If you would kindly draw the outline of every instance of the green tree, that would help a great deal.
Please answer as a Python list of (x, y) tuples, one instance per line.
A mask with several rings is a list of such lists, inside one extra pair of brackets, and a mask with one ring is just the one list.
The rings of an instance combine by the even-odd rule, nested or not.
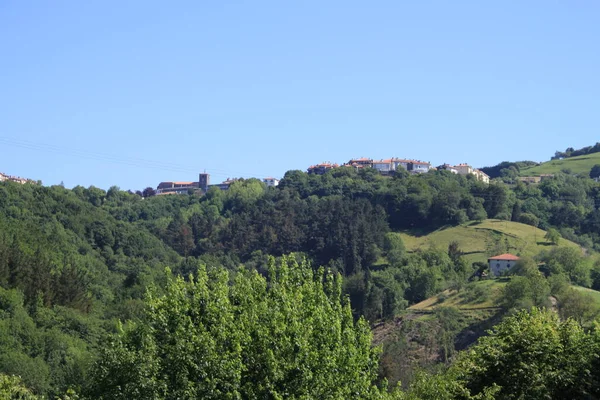
[(9, 376), (4, 374), (0, 374), (0, 399), (9, 400), (35, 400), (40, 398), (36, 396), (29, 390), (24, 386), (19, 378), (15, 376)]
[(292, 257), (284, 257), (278, 266), (271, 258), (268, 277), (264, 278), (255, 272), (240, 270), (230, 286), (228, 273), (223, 270), (198, 269), (198, 275), (187, 282), (180, 278), (170, 278), (165, 295), (149, 294), (144, 318), (135, 326), (124, 330), (96, 365), (88, 396), (99, 399), (120, 399), (143, 398), (162, 399), (291, 398), (377, 398), (381, 395), (376, 385), (379, 348), (372, 348), (370, 328), (361, 318), (355, 324), (348, 302), (341, 299), (341, 277), (321, 270), (316, 272), (304, 261), (299, 263)]
[(449, 358), (454, 352), (454, 342), (457, 334), (461, 328), (461, 324), (460, 320), (461, 316), (460, 311), (454, 307), (437, 307), (434, 313), (440, 325), (440, 330), (441, 340), (444, 351), (444, 361), (448, 362)]
[(560, 233), (554, 228), (549, 228), (544, 238), (548, 241), (556, 245), (557, 245), (561, 237)]
[(557, 315), (551, 311), (541, 311), (535, 308), (530, 311), (523, 311), (508, 317), (491, 332), (489, 336), (482, 337), (472, 349), (462, 354), (452, 368), (450, 374), (467, 389), (470, 395), (480, 394), (495, 387), (500, 387), (495, 398), (508, 399), (573, 399), (594, 398), (597, 393), (593, 376), (593, 364), (598, 359), (599, 343), (597, 333), (588, 334), (573, 320), (560, 321)]
[(389, 263), (393, 266), (399, 265), (403, 259), (405, 254), (405, 247), (403, 241), (398, 233), (389, 232), (385, 235), (384, 240), (384, 250), (388, 259)]
[(596, 178), (600, 177), (600, 164), (597, 164), (593, 166), (589, 174), (590, 178)]

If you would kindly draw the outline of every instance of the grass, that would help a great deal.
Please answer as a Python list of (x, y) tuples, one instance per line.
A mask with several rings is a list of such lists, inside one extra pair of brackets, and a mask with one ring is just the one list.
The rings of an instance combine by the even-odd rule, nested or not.
[[(489, 219), (480, 223), (472, 222), (454, 227), (442, 228), (422, 236), (418, 232), (408, 231), (399, 233), (408, 251), (413, 252), (419, 249), (426, 249), (433, 246), (441, 249), (446, 250), (450, 242), (457, 241), (462, 252), (469, 263), (476, 262), (486, 262), (489, 256), (496, 255), (494, 249), (508, 244), (508, 252), (520, 256), (532, 257), (538, 254), (543, 250), (548, 250), (555, 247), (544, 239), (546, 232), (532, 226), (515, 222)], [(576, 244), (565, 239), (560, 239), (559, 246), (577, 246)]]
[(482, 281), (474, 282), (467, 284), (461, 291), (451, 290), (447, 290), (410, 307), (409, 310), (416, 311), (430, 311), (440, 306), (457, 308), (462, 311), (480, 310), (497, 306), (497, 301), (501, 293), (501, 289), (506, 285), (506, 280), (495, 280), (491, 279)]
[(600, 306), (600, 292), (595, 290), (579, 286), (575, 286), (573, 285), (572, 287), (577, 290), (588, 295), (590, 295)]
[(524, 168), (520, 170), (520, 176), (538, 176), (542, 174), (554, 174), (559, 172), (564, 169), (569, 169), (574, 174), (583, 173), (588, 174), (594, 165), (600, 164), (600, 153), (593, 153), (591, 154), (568, 158), (560, 160), (554, 160), (542, 163), (542, 164), (535, 166)]

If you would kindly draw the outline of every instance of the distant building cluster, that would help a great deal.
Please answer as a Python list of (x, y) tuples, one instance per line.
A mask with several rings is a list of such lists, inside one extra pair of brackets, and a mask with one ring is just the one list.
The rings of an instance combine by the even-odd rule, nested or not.
[[(228, 190), (231, 184), (238, 180), (238, 178), (229, 178), (221, 183), (215, 184), (210, 184), (210, 175), (207, 173), (200, 173), (198, 182), (191, 182), (169, 181), (159, 183), (156, 191), (156, 195), (179, 194), (185, 194), (198, 191), (205, 193), (211, 188), (214, 187), (224, 191)], [(265, 185), (269, 187), (273, 187), (279, 185), (279, 179), (268, 177), (262, 180)]]
[(13, 176), (5, 174), (0, 172), (0, 182), (8, 181), (17, 183), (22, 184), (31, 183), (35, 181), (33, 181), (29, 179), (16, 176)]
[(490, 177), (482, 171), (474, 168), (466, 163), (464, 163), (453, 166), (446, 164), (439, 166), (438, 169), (442, 169), (447, 170), (453, 173), (461, 175), (474, 175), (476, 179), (485, 183), (489, 183)]
[(476, 179), (485, 183), (489, 183), (490, 178), (484, 172), (474, 168), (467, 164), (461, 164), (453, 166), (446, 164), (434, 168), (429, 162), (419, 160), (395, 158), (376, 160), (365, 158), (350, 159), (348, 162), (341, 165), (329, 162), (326, 162), (310, 166), (307, 171), (310, 174), (323, 174), (331, 169), (341, 167), (350, 167), (355, 169), (374, 168), (383, 175), (393, 175), (400, 167), (410, 173), (415, 174), (427, 173), (432, 170), (444, 169), (456, 174), (465, 175), (474, 175)]

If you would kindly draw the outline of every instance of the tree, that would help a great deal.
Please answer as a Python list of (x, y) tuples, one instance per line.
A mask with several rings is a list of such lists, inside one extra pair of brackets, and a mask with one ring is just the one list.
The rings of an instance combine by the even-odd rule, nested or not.
[(454, 377), (472, 395), (482, 394), (493, 388), (498, 388), (496, 398), (507, 399), (569, 399), (596, 398), (598, 388), (594, 378), (594, 363), (598, 361), (600, 341), (596, 332), (588, 334), (572, 319), (561, 322), (555, 312), (535, 309), (523, 311), (508, 317), (491, 332), (489, 336), (482, 337), (470, 351), (464, 353), (452, 367), (449, 375)]
[(396, 233), (390, 232), (385, 235), (384, 240), (384, 250), (386, 253), (388, 260), (391, 265), (397, 265), (401, 262), (404, 257), (405, 253), (405, 247), (401, 237)]
[(590, 178), (594, 179), (595, 178), (599, 178), (600, 176), (600, 164), (597, 164), (593, 166), (589, 174)]
[(155, 196), (156, 192), (155, 191), (152, 187), (146, 187), (142, 192), (142, 197), (146, 198), (150, 197)]
[(321, 270), (316, 272), (304, 261), (298, 263), (294, 257), (284, 257), (278, 266), (272, 258), (267, 279), (249, 270), (239, 270), (230, 286), (228, 273), (222, 269), (208, 270), (202, 266), (189, 282), (170, 276), (165, 294), (160, 296), (152, 292), (147, 297), (144, 317), (137, 325), (123, 330), (94, 368), (92, 383), (86, 392), (91, 398), (106, 399), (152, 398), (156, 399), (197, 398), (211, 399), (236, 398), (380, 398), (380, 393), (376, 386), (379, 348), (372, 348), (370, 328), (362, 318), (354, 322), (348, 302), (341, 299), (341, 277)]
[(0, 374), (0, 398), (8, 400), (32, 400), (41, 399), (36, 396), (24, 386), (19, 378), (15, 376), (9, 376), (4, 374)]
[(435, 315), (440, 325), (441, 342), (444, 349), (444, 361), (448, 362), (450, 356), (454, 351), (454, 342), (457, 334), (461, 327), (460, 319), (461, 315), (460, 311), (454, 307), (437, 307), (434, 312)]
[(557, 245), (561, 237), (560, 233), (554, 228), (549, 228), (544, 238), (548, 241), (556, 245)]

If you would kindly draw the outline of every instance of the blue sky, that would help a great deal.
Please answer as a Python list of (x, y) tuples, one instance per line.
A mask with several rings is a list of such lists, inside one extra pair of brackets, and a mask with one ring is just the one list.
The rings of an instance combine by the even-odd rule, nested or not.
[(428, 160), (435, 164), (468, 162), (476, 166), (492, 165), (504, 160), (546, 160), (557, 150), (594, 144), (598, 139), (600, 94), (600, 3), (593, 1), (336, 1), (125, 1), (73, 1), (35, 2), (0, 0), (0, 171), (42, 180), (46, 184), (59, 184), (140, 189), (163, 180), (196, 180), (197, 172), (208, 171), (216, 183), (233, 176), (281, 176), (289, 169), (302, 169), (322, 161), (344, 162), (353, 157), (387, 158), (393, 156)]

